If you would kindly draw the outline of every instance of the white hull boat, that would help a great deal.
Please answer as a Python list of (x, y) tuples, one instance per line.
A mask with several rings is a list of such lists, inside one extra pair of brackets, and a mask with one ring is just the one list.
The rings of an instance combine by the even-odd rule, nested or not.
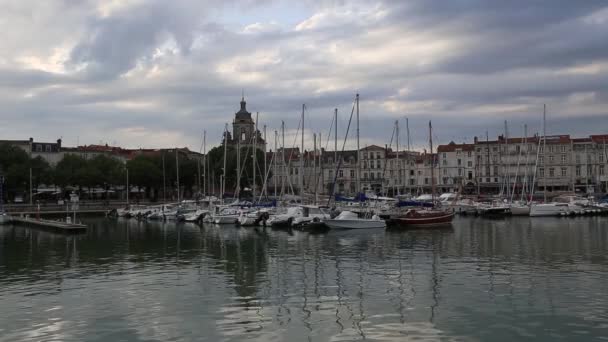
[(510, 207), (511, 213), (514, 216), (530, 216), (530, 206), (524, 205), (513, 205)]
[(569, 209), (569, 205), (565, 203), (546, 203), (544, 204), (536, 204), (531, 206), (529, 215), (532, 217), (551, 216), (559, 216), (563, 214), (568, 214), (570, 210)]
[(329, 228), (334, 229), (381, 229), (386, 228), (386, 222), (375, 215), (370, 219), (363, 219), (359, 218), (357, 214), (349, 211), (343, 211), (334, 219), (327, 219), (323, 221)]
[(9, 217), (8, 215), (4, 213), (0, 213), (0, 225), (8, 224), (9, 222)]

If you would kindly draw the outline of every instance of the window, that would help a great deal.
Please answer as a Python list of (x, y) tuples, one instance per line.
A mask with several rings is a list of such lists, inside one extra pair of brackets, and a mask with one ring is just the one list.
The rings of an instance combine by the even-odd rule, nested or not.
[(498, 182), (498, 178), (496, 176), (494, 179), (494, 182), (498, 183), (496, 182)]
[(50, 145), (45, 145), (46, 152), (51, 152), (52, 150), (52, 146)]
[(370, 172), (370, 179), (373, 180), (374, 180), (375, 176), (374, 178), (374, 173), (372, 172)]
[(563, 154), (561, 156), (561, 162), (562, 164), (566, 163), (566, 156), (567, 155)]
[(458, 176), (462, 176), (462, 171), (463, 171), (460, 167), (458, 170)]
[(602, 177), (605, 173), (605, 167), (604, 165), (600, 165), (599, 168), (599, 175), (602, 175)]
[(246, 139), (246, 132), (244, 128), (242, 129), (241, 130), (241, 141), (245, 141)]
[(467, 167), (470, 167), (468, 168), (472, 167), (472, 161), (468, 161), (467, 163)]
[(580, 166), (576, 166), (576, 171), (575, 169), (576, 176), (581, 176), (581, 168)]
[(364, 161), (363, 164), (363, 168), (365, 169), (369, 168), (367, 166), (367, 161)]
[(420, 171), (418, 171), (418, 175), (422, 175), (422, 172)]
[(576, 157), (576, 163), (579, 164), (581, 163), (581, 159), (579, 154), (577, 154)]
[(544, 153), (544, 147), (542, 146), (539, 147), (540, 153)]
[(459, 151), (458, 149), (456, 152), (456, 155), (460, 155), (461, 153), (460, 149)]
[(544, 177), (544, 168), (539, 168), (539, 173), (540, 177)]
[(550, 153), (553, 152), (553, 146), (549, 146), (548, 150)]
[(555, 156), (551, 155), (549, 157), (549, 162), (552, 163), (554, 162), (554, 157)]
[(520, 153), (520, 147), (518, 144), (516, 147), (516, 152), (519, 153)]
[(424, 179), (424, 184), (429, 184), (429, 180), (426, 176)]
[(539, 157), (539, 162), (540, 164), (544, 164), (544, 157), (542, 156)]
[(40, 145), (36, 145), (36, 151), (38, 152), (42, 152), (42, 146)]
[(443, 161), (443, 165), (446, 166), (447, 166), (447, 160), (444, 159)]
[(491, 179), (490, 181), (490, 178), (486, 178), (486, 182), (489, 183), (490, 183)]
[(601, 163), (605, 162), (604, 161), (603, 154), (599, 154), (598, 157), (598, 161)]
[(492, 148), (493, 152), (497, 152), (498, 151), (497, 147), (493, 147), (493, 150)]
[(377, 174), (377, 178), (380, 179), (382, 179), (383, 178), (381, 173), (379, 171)]
[(328, 170), (328, 177), (331, 178), (333, 177), (333, 171), (332, 170)]
[(447, 175), (447, 169), (444, 168), (443, 171), (443, 175)]
[(443, 152), (445, 153), (442, 153), (442, 155), (444, 159), (447, 158), (447, 153)]
[(368, 178), (368, 175), (366, 171), (363, 175), (363, 178), (366, 179)]
[(355, 178), (355, 171), (354, 170), (350, 170), (350, 178)]
[(473, 174), (470, 170), (468, 173), (468, 179), (471, 180), (473, 179)]
[(567, 146), (563, 145), (561, 147), (561, 152), (566, 152), (566, 147)]
[(373, 161), (370, 161), (370, 168), (373, 169), (375, 168), (375, 165)]
[(550, 168), (549, 171), (549, 177), (553, 177), (555, 176), (555, 172), (554, 168)]
[(468, 157), (472, 157), (472, 152), (470, 151), (468, 151), (467, 154)]
[(295, 175), (298, 175), (299, 173), (299, 169), (296, 168), (295, 171)]
[(343, 176), (343, 170), (339, 170), (339, 178), (342, 178)]
[(367, 159), (367, 154), (365, 151), (363, 154), (363, 159)]
[(414, 170), (410, 170), (410, 176), (414, 176), (415, 174)]
[(376, 166), (379, 170), (381, 167), (381, 162), (382, 161), (378, 160), (376, 162)]
[(493, 173), (494, 175), (498, 175), (498, 166), (494, 166), (494, 171), (493, 169), (494, 172)]
[(561, 169), (561, 176), (567, 176), (567, 168), (563, 167)]

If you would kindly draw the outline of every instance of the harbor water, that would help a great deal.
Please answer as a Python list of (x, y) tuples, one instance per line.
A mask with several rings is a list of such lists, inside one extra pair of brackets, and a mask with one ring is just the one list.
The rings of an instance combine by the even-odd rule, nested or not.
[(223, 226), (146, 222), (132, 220), (88, 219), (89, 231), (79, 235), (63, 235), (20, 226), (0, 226), (0, 341), (466, 341), (599, 341), (608, 339), (608, 217), (545, 218), (509, 218), (502, 220), (463, 217), (455, 219), (452, 229), (407, 231), (391, 230), (332, 231), (316, 234)]

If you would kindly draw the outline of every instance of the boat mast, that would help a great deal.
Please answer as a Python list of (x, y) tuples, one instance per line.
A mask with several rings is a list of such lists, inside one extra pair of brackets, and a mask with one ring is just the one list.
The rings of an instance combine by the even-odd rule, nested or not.
[(226, 122), (225, 126), (224, 139), (224, 143), (223, 168), (221, 184), (220, 188), (221, 194), (220, 194), (222, 201), (224, 198), (225, 187), (226, 177), (226, 171), (227, 163), (226, 165), (227, 151), (227, 141), (228, 125)]
[(253, 158), (252, 164), (253, 172), (252, 193), (254, 202), (255, 202), (256, 194), (256, 173), (257, 151), (257, 142), (258, 128), (258, 124), (259, 112), (256, 112), (255, 128), (254, 132), (253, 143), (253, 153), (252, 160)]
[(338, 139), (337, 135), (338, 131), (337, 128), (338, 110), (339, 109), (335, 108), (334, 113), (334, 122), (335, 126), (334, 128), (335, 132), (334, 143), (334, 163), (337, 163), (337, 159), (338, 159), (337, 155), (338, 149), (337, 151), (338, 143)]
[[(266, 179), (268, 170), (267, 159), (267, 149), (266, 151), (267, 143), (267, 137), (266, 133), (267, 128), (265, 124), (263, 127), (264, 133), (263, 131), (264, 147), (264, 170), (263, 174), (264, 176), (264, 184), (265, 184), (264, 188), (268, 187), (266, 185), (267, 182)], [(266, 189), (266, 196), (268, 196), (267, 191)]]
[[(410, 146), (410, 137), (409, 124), (409, 120), (406, 116), (406, 121), (407, 147), (406, 162), (409, 169), (411, 166), (411, 162), (410, 157), (411, 159)], [(409, 173), (407, 169), (406, 170), (406, 188), (409, 187), (409, 183), (410, 179), (409, 178)], [(407, 193), (411, 194), (411, 187)]]
[(357, 146), (357, 156), (356, 161), (357, 165), (356, 174), (356, 191), (357, 195), (361, 190), (360, 183), (360, 167), (361, 169), (360, 160), (360, 135), (359, 112), (359, 94), (356, 94), (356, 124)]
[[(397, 173), (397, 194), (401, 193), (400, 192), (401, 180), (401, 171), (399, 155), (399, 121), (397, 120), (395, 121), (396, 129), (396, 133), (397, 137), (396, 142), (396, 153)], [(393, 188), (393, 197), (395, 194), (395, 192)]]
[[(544, 104), (543, 107), (543, 167), (544, 169), (545, 162), (544, 157), (546, 153), (545, 148), (546, 150), (546, 104)], [(543, 193), (544, 203), (548, 202), (547, 201), (547, 187), (545, 173), (544, 171), (542, 175), (543, 181)], [(542, 169), (545, 171), (547, 170)]]
[(180, 202), (180, 192), (179, 173), (179, 161), (178, 154), (178, 150), (177, 146), (175, 150), (176, 162), (176, 173), (177, 183), (177, 201)]
[(317, 189), (316, 184), (317, 186), (316, 169), (316, 164), (317, 144), (317, 137), (316, 133), (313, 133), (313, 140), (314, 144), (313, 153), (313, 160), (312, 158), (313, 164), (313, 179), (311, 179), (310, 184), (314, 184), (315, 186), (314, 192), (315, 196), (315, 203), (316, 205), (318, 200), (317, 195)]
[(281, 196), (285, 195), (284, 194), (285, 186), (285, 177), (287, 177), (287, 173), (285, 157), (285, 124), (283, 120), (282, 123), (281, 127), (282, 133), (282, 160), (281, 162), (283, 170), (281, 180)]
[(524, 127), (524, 141), (523, 145), (526, 150), (526, 156), (524, 164), (525, 164), (524, 179), (521, 192), (520, 201), (523, 201), (524, 195), (527, 190), (528, 181), (529, 161), (529, 154), (530, 150), (528, 147), (528, 143), (527, 139), (528, 133), (527, 128), (527, 124), (525, 124)]
[(162, 155), (162, 163), (163, 181), (163, 202), (166, 203), (166, 184), (165, 165), (165, 154), (163, 150)]
[(206, 131), (205, 129), (203, 136), (203, 176), (204, 174), (203, 181), (203, 195), (204, 197), (207, 191), (207, 187), (206, 184), (208, 175), (207, 172), (206, 164), (207, 160), (206, 151)]
[(509, 153), (508, 149), (509, 149), (508, 141), (509, 137), (508, 126), (506, 119), (504, 122), (505, 134), (505, 150), (504, 154), (505, 158), (502, 165), (504, 174), (504, 182), (505, 190), (507, 197), (509, 194), (510, 184), (509, 163)]
[(302, 111), (301, 118), (302, 124), (301, 129), (302, 127), (301, 134), (301, 144), (300, 165), (299, 179), (300, 185), (300, 191), (301, 203), (303, 203), (304, 189), (304, 118), (305, 104), (303, 104), (302, 107)]
[(236, 176), (236, 183), (235, 196), (237, 199), (240, 198), (240, 168), (241, 170), (240, 162), (241, 144), (240, 146), (241, 136), (237, 137), (237, 148), (236, 155), (237, 159)]
[(429, 137), (430, 147), (431, 167), (431, 193), (433, 206), (434, 206), (435, 200), (435, 184), (434, 171), (435, 163), (433, 155), (433, 151), (432, 132), (432, 125), (430, 120), (429, 122)]
[(275, 129), (274, 140), (274, 152), (275, 158), (273, 166), (272, 164), (273, 170), (273, 175), (274, 195), (275, 200), (277, 196), (277, 175), (278, 177), (277, 170), (277, 164), (276, 160), (277, 160), (276, 156), (278, 156), (278, 152), (277, 148), (278, 144), (277, 145), (278, 139), (278, 133)]
[[(518, 154), (517, 161), (517, 166), (515, 174), (515, 179), (513, 183), (513, 186), (512, 191), (510, 197), (510, 203), (512, 204), (516, 189), (517, 181), (519, 175), (520, 163), (521, 155), (523, 151), (523, 141), (525, 141), (525, 137), (520, 143), (520, 150)], [(524, 128), (524, 138), (526, 134)], [(523, 190), (523, 184), (522, 186), (522, 192)]]

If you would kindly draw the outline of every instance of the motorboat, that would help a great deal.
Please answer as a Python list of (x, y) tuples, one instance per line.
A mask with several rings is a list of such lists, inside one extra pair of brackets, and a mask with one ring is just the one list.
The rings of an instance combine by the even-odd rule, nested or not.
[(508, 204), (501, 201), (495, 201), (491, 203), (484, 205), (478, 207), (478, 211), (479, 215), (489, 217), (503, 217), (511, 214), (511, 208)]
[(530, 208), (530, 217), (551, 216), (558, 216), (563, 214), (565, 215), (570, 213), (570, 207), (568, 203), (557, 203), (553, 202), (555, 203), (551, 203), (533, 204)]
[(394, 222), (399, 226), (405, 228), (427, 228), (447, 226), (451, 225), (455, 213), (451, 210), (432, 208), (434, 209), (409, 209), (402, 215), (394, 218)]
[(363, 229), (382, 228), (386, 228), (386, 222), (377, 215), (373, 215), (370, 219), (364, 218), (360, 218), (356, 213), (349, 211), (342, 211), (336, 218), (332, 219), (326, 219), (322, 221), (330, 228), (333, 229)]
[(463, 198), (465, 199), (458, 200), (453, 206), (455, 213), (466, 215), (471, 214), (477, 214), (478, 204), (478, 203), (468, 198)]
[(210, 211), (205, 209), (196, 209), (196, 210), (182, 214), (183, 220), (187, 222), (194, 222), (198, 221), (202, 219), (207, 215), (208, 215)]
[(326, 208), (312, 205), (300, 205), (298, 206), (288, 207), (285, 213), (275, 215), (270, 217), (268, 223), (274, 227), (287, 227), (296, 226), (312, 222), (321, 222), (327, 219), (330, 219), (330, 215)]
[(210, 215), (210, 222), (217, 224), (234, 224), (238, 223), (238, 219), (242, 211), (238, 207), (232, 206), (216, 206), (213, 215)]
[(269, 218), (270, 218), (270, 214), (267, 209), (260, 209), (262, 210), (251, 211), (249, 212), (245, 211), (241, 211), (238, 220), (239, 225), (244, 226), (257, 226), (261, 221), (265, 225)]
[(527, 204), (518, 202), (512, 202), (510, 206), (511, 215), (516, 216), (530, 216), (530, 208), (531, 206)]

